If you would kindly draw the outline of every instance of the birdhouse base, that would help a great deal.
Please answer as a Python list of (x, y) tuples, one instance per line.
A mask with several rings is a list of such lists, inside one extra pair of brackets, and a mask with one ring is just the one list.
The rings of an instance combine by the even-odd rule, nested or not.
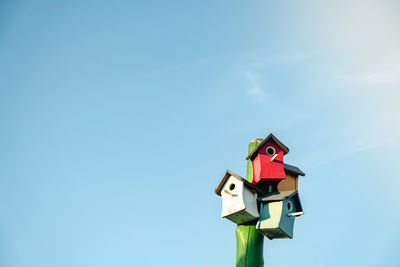
[(242, 210), (226, 216), (223, 216), (223, 218), (226, 218), (237, 224), (241, 224), (258, 219), (259, 218), (258, 214), (254, 214), (250, 213), (245, 209), (243, 210)]
[(279, 228), (267, 229), (262, 229), (264, 230), (259, 229), (260, 232), (265, 236), (271, 240), (273, 239), (284, 238), (292, 238), (292, 236), (289, 236), (288, 233), (287, 233), (278, 227)]

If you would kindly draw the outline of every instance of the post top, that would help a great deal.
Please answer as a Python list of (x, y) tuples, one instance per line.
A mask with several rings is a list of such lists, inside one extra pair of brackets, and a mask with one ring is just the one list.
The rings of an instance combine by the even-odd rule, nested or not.
[(261, 138), (256, 138), (252, 140), (251, 141), (250, 143), (258, 142), (262, 142), (264, 140)]

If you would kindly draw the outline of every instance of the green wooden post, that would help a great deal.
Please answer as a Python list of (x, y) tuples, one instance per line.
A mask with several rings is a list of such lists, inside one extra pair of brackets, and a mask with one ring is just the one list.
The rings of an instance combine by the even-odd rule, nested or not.
[[(264, 237), (261, 232), (256, 229), (255, 222), (242, 225), (237, 225), (236, 232), (237, 247), (236, 254), (236, 267), (260, 267), (264, 266), (263, 253), (263, 247)], [(252, 165), (250, 160), (248, 160), (247, 165), (246, 181), (252, 182), (253, 173), (252, 170)], [(249, 147), (249, 154), (264, 140), (260, 139), (255, 139), (250, 142)]]

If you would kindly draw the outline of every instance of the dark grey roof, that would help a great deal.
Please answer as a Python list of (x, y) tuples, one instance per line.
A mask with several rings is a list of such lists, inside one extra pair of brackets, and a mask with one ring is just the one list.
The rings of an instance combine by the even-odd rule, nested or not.
[(289, 190), (291, 191), (287, 191), (275, 192), (271, 193), (263, 197), (257, 199), (257, 201), (266, 202), (270, 202), (281, 201), (288, 198), (292, 198), (294, 200), (296, 207), (297, 211), (303, 211), (300, 200), (299, 195), (297, 190)]
[(305, 172), (304, 174), (298, 167), (292, 165), (286, 164), (284, 164), (284, 168), (285, 172), (291, 173), (297, 175), (305, 176)]
[(268, 141), (271, 139), (284, 151), (284, 154), (286, 154), (289, 152), (289, 148), (287, 147), (281, 142), (271, 133), (246, 157), (246, 160), (250, 159), (253, 160), (257, 154), (258, 150)]
[(228, 170), (226, 170), (221, 179), (218, 183), (215, 189), (215, 192), (216, 194), (221, 196), (221, 191), (224, 185), (230, 176), (233, 176), (241, 181), (247, 186), (251, 189), (257, 192), (260, 192), (260, 189), (259, 189), (255, 186), (242, 177)]

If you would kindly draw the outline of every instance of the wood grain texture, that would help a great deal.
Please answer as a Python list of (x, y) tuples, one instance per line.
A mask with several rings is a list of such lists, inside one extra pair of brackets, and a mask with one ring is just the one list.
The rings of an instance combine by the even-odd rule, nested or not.
[(298, 190), (298, 176), (296, 176), (286, 173), (286, 179), (284, 179), (279, 182), (277, 186), (277, 190), (280, 191)]

